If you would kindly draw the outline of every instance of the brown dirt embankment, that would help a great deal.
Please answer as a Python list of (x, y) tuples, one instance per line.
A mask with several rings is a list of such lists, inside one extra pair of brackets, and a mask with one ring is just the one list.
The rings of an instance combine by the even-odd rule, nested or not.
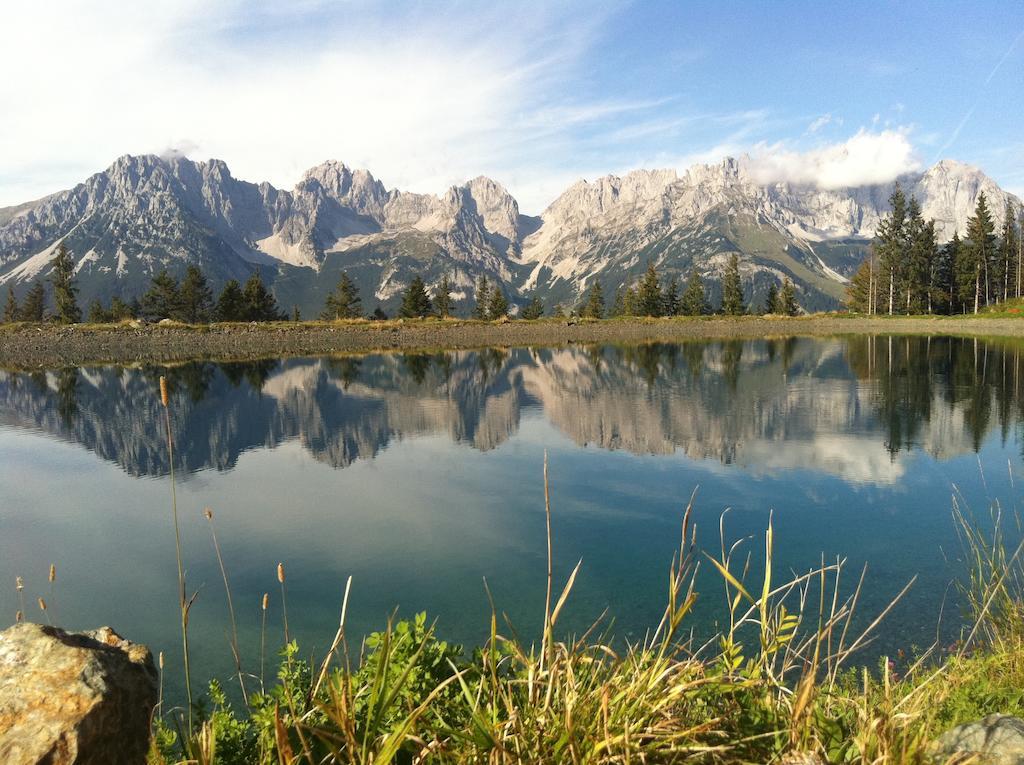
[(602, 343), (797, 336), (832, 336), (856, 334), (902, 334), (1024, 337), (1024, 319), (939, 317), (871, 318), (825, 315), (805, 317), (725, 317), (586, 321), (546, 320), (499, 323), (453, 320), (319, 323), (223, 324), (196, 327), (180, 325), (11, 325), (0, 327), (0, 367), (15, 368), (55, 367), (91, 363), (175, 362), (196, 359), (250, 359), (285, 356), (441, 349), (463, 349), (496, 346), (559, 345), (570, 343)]

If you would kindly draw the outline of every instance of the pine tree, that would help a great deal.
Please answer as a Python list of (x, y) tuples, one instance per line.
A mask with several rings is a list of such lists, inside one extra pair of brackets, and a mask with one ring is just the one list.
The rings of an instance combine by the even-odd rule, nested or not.
[(616, 317), (625, 315), (625, 299), (624, 292), (621, 286), (616, 289), (616, 290), (610, 315)]
[(983, 297), (987, 305), (991, 291), (990, 277), (991, 262), (995, 256), (994, 235), (995, 228), (987, 204), (984, 192), (980, 192), (978, 198), (975, 213), (968, 221), (967, 232), (967, 239), (963, 246), (965, 272), (973, 272), (974, 286), (973, 313), (977, 314)]
[(104, 308), (102, 303), (99, 298), (94, 298), (89, 306), (87, 314), (87, 319), (89, 323), (109, 323), (111, 320), (111, 314)]
[(433, 304), (438, 315), (442, 318), (448, 318), (452, 315), (453, 302), (451, 294), (452, 288), (452, 283), (447, 273), (445, 273), (435, 290)]
[(663, 313), (667, 316), (675, 316), (679, 314), (680, 310), (679, 286), (677, 277), (673, 275), (665, 289), (663, 297)]
[(387, 314), (383, 311), (380, 305), (377, 305), (374, 310), (371, 316), (372, 316), (373, 320), (382, 321), (387, 320), (388, 318)]
[(639, 300), (637, 290), (631, 286), (626, 289), (623, 295), (623, 306), (622, 315), (627, 316), (635, 316), (639, 315)]
[(215, 315), (218, 321), (225, 322), (239, 322), (245, 320), (245, 302), (241, 287), (237, 280), (231, 279), (225, 285), (217, 301)]
[(19, 314), (19, 307), (12, 287), (8, 286), (7, 297), (2, 320), (6, 323), (12, 323), (18, 320)]
[(795, 288), (792, 282), (786, 278), (779, 296), (779, 313), (788, 316), (796, 316), (799, 311), (799, 307), (796, 301), (795, 292)]
[(727, 315), (741, 315), (746, 312), (739, 268), (738, 255), (733, 252), (723, 278), (722, 287), (722, 310)]
[(210, 322), (213, 311), (213, 293), (203, 272), (195, 265), (189, 265), (179, 290), (179, 309), (177, 318), (184, 322), (191, 324), (201, 324)]
[(903, 298), (903, 307), (907, 314), (919, 313), (925, 308), (927, 291), (930, 285), (930, 269), (934, 245), (934, 231), (929, 238), (928, 229), (921, 213), (920, 206), (915, 197), (911, 196), (907, 210), (905, 260), (903, 265), (901, 289)]
[(935, 311), (941, 313), (950, 313), (954, 311), (956, 302), (954, 260), (955, 262), (955, 251), (959, 246), (959, 238), (955, 233), (953, 239), (944, 247), (937, 247), (932, 272), (932, 304)]
[(489, 292), (488, 281), (485, 275), (481, 275), (478, 280), (475, 295), (475, 304), (473, 312), (473, 318), (483, 320), (487, 319), (490, 297)]
[(538, 319), (542, 317), (544, 312), (543, 304), (539, 297), (534, 295), (529, 302), (524, 308), (521, 315), (523, 319), (532, 320)]
[(28, 322), (42, 322), (44, 319), (45, 311), (46, 293), (45, 288), (41, 282), (35, 281), (23, 300), (20, 311), (20, 320)]
[(490, 299), (488, 309), (488, 317), (491, 321), (507, 317), (509, 309), (509, 303), (503, 292), (499, 286), (495, 284), (490, 294)]
[(1004, 221), (1000, 239), (998, 260), (1002, 277), (1001, 294), (1004, 301), (1014, 295), (1014, 290), (1017, 279), (1017, 260), (1019, 243), (1014, 212), (1011, 205), (1007, 202)]
[(695, 268), (691, 273), (681, 299), (681, 314), (689, 316), (696, 316), (706, 314), (710, 311), (707, 301), (702, 278)]
[(293, 323), (297, 323), (301, 322), (302, 318), (301, 312), (298, 304), (293, 304), (292, 316), (291, 319)]
[(243, 311), (245, 320), (261, 322), (282, 320), (283, 316), (279, 310), (275, 298), (267, 289), (258, 271), (253, 273), (247, 281), (242, 290), (243, 302)]
[(873, 246), (878, 255), (887, 293), (888, 313), (893, 315), (896, 305), (898, 286), (903, 283), (903, 271), (906, 247), (906, 199), (901, 187), (897, 181), (889, 200), (891, 212), (882, 218), (879, 224)]
[(585, 317), (599, 319), (604, 318), (605, 306), (602, 288), (600, 282), (595, 281), (589, 292), (588, 298), (581, 313)]
[(635, 311), (636, 315), (657, 317), (662, 314), (662, 295), (659, 280), (656, 269), (653, 263), (649, 263), (646, 272), (637, 289)]
[(775, 313), (775, 309), (778, 301), (778, 288), (774, 281), (770, 285), (765, 300), (763, 312), (765, 314), (771, 314)]
[(358, 289), (344, 270), (340, 276), (334, 292), (327, 296), (324, 309), (321, 315), (321, 319), (326, 321), (342, 319), (352, 319), (359, 318), (362, 311), (361, 300)]
[(116, 296), (112, 298), (108, 313), (112, 322), (119, 322), (128, 319), (134, 318), (136, 314), (132, 307), (124, 302), (120, 297)]
[(74, 261), (64, 242), (62, 241), (52, 262), (52, 271), (50, 279), (54, 293), (54, 300), (57, 320), (63, 323), (76, 323), (81, 321), (81, 311), (77, 303), (77, 288), (74, 281)]
[(400, 315), (405, 318), (424, 318), (432, 313), (433, 308), (423, 280), (419, 275), (415, 275), (403, 295)]
[(149, 288), (142, 298), (141, 302), (143, 314), (149, 319), (167, 319), (179, 316), (181, 309), (179, 287), (177, 280), (164, 269), (152, 278)]

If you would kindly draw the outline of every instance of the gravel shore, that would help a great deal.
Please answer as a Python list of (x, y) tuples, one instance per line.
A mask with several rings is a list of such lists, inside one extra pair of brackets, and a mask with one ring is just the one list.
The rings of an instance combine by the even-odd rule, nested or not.
[(55, 367), (93, 363), (170, 362), (209, 358), (240, 359), (399, 350), (460, 349), (494, 346), (557, 345), (572, 343), (674, 341), (694, 338), (711, 339), (868, 334), (917, 334), (1024, 337), (1024, 318), (854, 318), (827, 316), (789, 318), (761, 317), (587, 321), (546, 320), (494, 323), (451, 320), (327, 323), (228, 324), (193, 327), (178, 325), (12, 325), (0, 328), (0, 367), (15, 368)]

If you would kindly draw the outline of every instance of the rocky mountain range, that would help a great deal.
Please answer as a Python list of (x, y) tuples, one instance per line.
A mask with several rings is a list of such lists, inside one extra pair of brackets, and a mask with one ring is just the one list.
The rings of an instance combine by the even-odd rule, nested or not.
[[(11, 285), (19, 295), (48, 274), (55, 249), (63, 241), (75, 257), (82, 301), (141, 296), (152, 276), (164, 267), (180, 276), (189, 264), (199, 264), (217, 290), (230, 278), (243, 280), (259, 269), (284, 309), (299, 308), (305, 316), (316, 316), (344, 269), (360, 288), (366, 313), (379, 304), (390, 313), (414, 274), (435, 285), (446, 272), (453, 278), (458, 312), (468, 312), (479, 275), (501, 285), (514, 305), (537, 293), (548, 304), (574, 305), (596, 280), (608, 294), (635, 281), (650, 262), (681, 281), (695, 268), (705, 277), (714, 303), (720, 278), (732, 253), (738, 253), (747, 297), (758, 305), (771, 284), (793, 279), (802, 307), (812, 310), (836, 307), (887, 207), (890, 185), (831, 190), (759, 181), (749, 158), (741, 157), (685, 170), (643, 170), (573, 184), (538, 217), (522, 215), (514, 197), (499, 183), (481, 176), (436, 196), (389, 189), (371, 174), (331, 160), (309, 170), (291, 191), (235, 179), (224, 162), (146, 155), (123, 157), (74, 188), (14, 207), (0, 208), (0, 285)], [(934, 218), (942, 241), (964, 230), (980, 192), (985, 191), (998, 224), (1007, 204), (1022, 204), (976, 168), (946, 159), (924, 172), (905, 175), (899, 180), (921, 203), (925, 217)]]

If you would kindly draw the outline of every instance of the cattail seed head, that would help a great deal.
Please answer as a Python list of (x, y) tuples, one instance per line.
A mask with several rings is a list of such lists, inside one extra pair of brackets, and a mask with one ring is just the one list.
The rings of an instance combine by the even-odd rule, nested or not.
[(279, 582), (283, 584), (285, 581), (285, 574), (283, 564), (279, 562), (277, 568), (277, 577)]
[(169, 403), (168, 388), (165, 376), (160, 376), (159, 381), (160, 394), (162, 405), (166, 408)]
[(164, 654), (161, 650), (158, 655), (158, 665), (160, 670), (164, 670)]
[(23, 611), (19, 610), (16, 613), (16, 622), (20, 623), (21, 622), (22, 622), (24, 617), (22, 612)]
[(212, 521), (213, 516), (213, 512), (211, 508), (206, 507), (203, 512), (204, 516), (208, 521)]
[(49, 582), (52, 583), (56, 580), (56, 572), (55, 565), (51, 563), (49, 571)]
[(16, 588), (19, 592), (23, 591), (24, 587), (24, 582), (22, 576), (16, 576)]
[(269, 602), (269, 594), (264, 592), (262, 600), (262, 610), (265, 611), (267, 610)]
[(47, 606), (46, 605), (45, 601), (42, 597), (38, 597), (38, 604), (40, 608), (42, 611), (46, 611)]

